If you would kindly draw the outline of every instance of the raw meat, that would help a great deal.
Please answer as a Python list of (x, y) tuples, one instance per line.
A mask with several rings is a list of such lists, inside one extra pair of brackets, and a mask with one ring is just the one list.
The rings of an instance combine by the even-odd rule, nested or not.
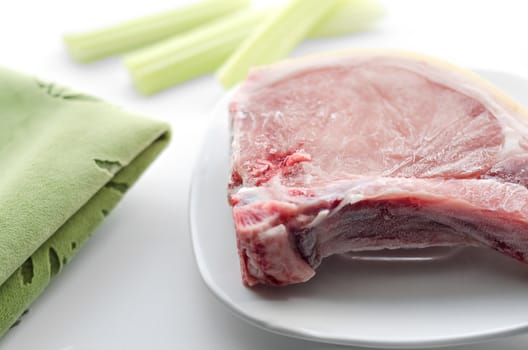
[(487, 82), (472, 73), (430, 58), (402, 53), (372, 51), (323, 56), (291, 61), (254, 70), (237, 91), (230, 105), (232, 136), (232, 173), (228, 191), (235, 224), (243, 281), (248, 287), (260, 283), (278, 285), (302, 282), (310, 279), (323, 258), (333, 254), (351, 251), (460, 245), (476, 245), (489, 247), (523, 262), (528, 262), (528, 118), (528, 112)]

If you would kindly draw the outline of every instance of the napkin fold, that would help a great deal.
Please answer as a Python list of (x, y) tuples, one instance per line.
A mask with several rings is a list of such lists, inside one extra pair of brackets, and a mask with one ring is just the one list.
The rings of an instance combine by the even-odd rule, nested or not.
[(128, 189), (169, 142), (169, 128), (167, 124), (130, 113), (96, 98), (50, 83), (0, 67), (0, 335), (4, 334), (78, 251), (98, 224), (102, 222)]

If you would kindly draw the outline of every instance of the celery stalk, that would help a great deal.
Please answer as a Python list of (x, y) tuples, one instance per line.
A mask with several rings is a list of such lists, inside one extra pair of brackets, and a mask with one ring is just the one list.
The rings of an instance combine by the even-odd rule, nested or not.
[[(124, 57), (124, 62), (130, 73), (136, 89), (142, 94), (149, 95), (179, 83), (216, 70), (264, 18), (278, 9), (274, 8), (260, 11), (248, 9), (239, 12), (208, 23), (195, 29), (159, 42)], [(380, 6), (376, 0), (340, 0), (336, 8), (327, 15), (323, 22), (309, 33), (309, 37), (316, 37), (340, 35), (347, 34), (367, 28), (381, 13)]]
[(170, 11), (133, 20), (112, 26), (84, 33), (65, 35), (64, 41), (72, 57), (81, 62), (88, 62), (136, 49), (198, 26), (207, 22), (243, 8), (249, 5), (250, 0), (208, 0)]
[(340, 0), (340, 2), (328, 16), (328, 19), (324, 20), (310, 31), (309, 38), (329, 37), (350, 34), (368, 29), (371, 25), (383, 15), (383, 9), (380, 3), (376, 0)]
[(220, 68), (217, 74), (219, 81), (226, 87), (231, 87), (246, 77), (250, 67), (270, 63), (284, 57), (322, 20), (339, 4), (339, 0), (290, 0), (287, 4), (269, 16), (261, 23)]
[(160, 42), (151, 46), (125, 56), (124, 61), (131, 75), (136, 89), (143, 94), (149, 95), (176, 84), (206, 73), (212, 72), (219, 67), (237, 47), (251, 32), (260, 21), (267, 15), (269, 11), (248, 9), (222, 18), (188, 32)]

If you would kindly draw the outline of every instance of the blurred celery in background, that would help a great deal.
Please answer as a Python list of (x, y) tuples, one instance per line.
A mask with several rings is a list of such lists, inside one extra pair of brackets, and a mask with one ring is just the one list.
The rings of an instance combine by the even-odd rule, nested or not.
[(250, 0), (208, 0), (174, 10), (144, 17), (86, 33), (64, 35), (64, 41), (73, 58), (81, 62), (88, 62), (133, 50), (179, 33), (187, 31), (207, 22), (248, 6)]
[(64, 41), (73, 58), (80, 62), (88, 62), (118, 54), (125, 54), (124, 62), (132, 78), (133, 84), (140, 93), (149, 95), (196, 77), (217, 71), (216, 75), (223, 86), (229, 88), (245, 78), (249, 70), (253, 67), (274, 62), (285, 57), (305, 38), (319, 38), (346, 35), (369, 29), (382, 15), (383, 11), (377, 0), (287, 0), (283, 5), (265, 8), (255, 8), (246, 0), (208, 0), (168, 12), (142, 18), (90, 32), (65, 36)]

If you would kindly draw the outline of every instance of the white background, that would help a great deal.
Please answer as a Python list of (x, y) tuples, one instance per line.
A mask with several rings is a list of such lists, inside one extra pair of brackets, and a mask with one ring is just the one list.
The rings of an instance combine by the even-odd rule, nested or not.
[[(126, 72), (118, 59), (110, 59), (85, 66), (76, 64), (70, 60), (61, 44), (61, 34), (96, 27), (139, 15), (175, 7), (188, 1), (165, 0), (131, 1), (96, 0), (84, 1), (61, 0), (33, 1), (25, 0), (11, 1), (3, 0), (0, 10), (0, 64), (60, 82), (99, 96), (129, 109), (170, 122), (173, 128), (173, 140), (170, 146), (145, 174), (75, 259), (32, 307), (22, 323), (0, 341), (0, 348), (8, 350), (47, 349), (279, 349), (331, 349), (339, 347), (296, 340), (268, 333), (238, 320), (208, 292), (201, 280), (193, 259), (187, 217), (187, 199), (191, 173), (210, 111), (223, 94), (222, 89), (210, 75), (147, 98), (134, 93)], [(528, 76), (528, 2), (504, 1), (384, 1), (388, 16), (371, 32), (345, 38), (304, 42), (292, 55), (297, 55), (339, 48), (360, 47), (386, 47), (410, 49), (438, 56), (467, 67), (495, 69)], [(456, 349), (527, 349), (528, 335), (485, 344), (460, 347)]]

